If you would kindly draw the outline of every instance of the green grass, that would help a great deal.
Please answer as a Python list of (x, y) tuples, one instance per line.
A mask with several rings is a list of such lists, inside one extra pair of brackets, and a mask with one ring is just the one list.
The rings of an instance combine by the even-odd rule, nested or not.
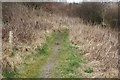
[(10, 78), (19, 73), (15, 72), (17, 71), (15, 70), (11, 71), (3, 71), (2, 74), (4, 76), (7, 78)]
[(73, 66), (78, 67), (80, 66), (80, 62), (76, 61), (72, 61), (69, 66), (75, 67)]
[(40, 72), (41, 74), (41, 70), (40, 67), (41, 69), (44, 64), (45, 62), (46, 64), (47, 59), (46, 61), (47, 57), (48, 56), (40, 56), (42, 57), (38, 57), (40, 58), (36, 60), (33, 64), (29, 64), (24, 66), (25, 68), (25, 73), (24, 71), (21, 75), (20, 73), (18, 77), (23, 78), (39, 78)]
[(23, 78), (39, 78), (41, 73), (42, 73), (42, 72), (44, 65), (47, 61), (50, 56), (51, 54), (52, 56), (52, 52), (51, 47), (53, 46), (54, 42), (53, 37), (46, 37), (46, 43), (41, 44), (44, 46), (40, 49), (39, 49), (38, 53), (37, 53), (33, 55), (28, 58), (27, 57), (28, 61), (30, 57), (33, 57), (35, 60), (36, 61), (32, 64), (24, 65), (24, 69), (25, 71), (24, 72), (19, 74), (18, 77)]
[(67, 31), (62, 33), (57, 33), (56, 36), (64, 36), (64, 38), (61, 43), (62, 46), (60, 50), (60, 54), (59, 52), (60, 55), (58, 59), (54, 69), (52, 70), (52, 74), (50, 75), (51, 77), (60, 78), (79, 78), (83, 75), (78, 71), (78, 66), (79, 68), (82, 64), (87, 63), (83, 60), (82, 59), (83, 56), (81, 54), (77, 53), (77, 48), (75, 46), (71, 46), (69, 43), (68, 34), (70, 33)]
[(88, 68), (85, 70), (84, 71), (84, 72), (89, 73), (95, 72), (92, 70), (94, 69)]

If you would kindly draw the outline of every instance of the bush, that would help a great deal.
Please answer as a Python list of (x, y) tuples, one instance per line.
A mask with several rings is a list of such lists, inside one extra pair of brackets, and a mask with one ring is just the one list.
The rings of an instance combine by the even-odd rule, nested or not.
[(80, 4), (79, 11), (79, 17), (82, 18), (85, 22), (98, 23), (100, 24), (102, 21), (102, 13), (101, 15), (103, 7), (102, 3), (94, 2), (88, 2), (90, 3), (82, 2), (84, 3)]
[(106, 3), (106, 8), (104, 14), (105, 12), (105, 23), (110, 25), (110, 26), (114, 28), (117, 27), (118, 19), (118, 4), (116, 3), (108, 3), (107, 5)]

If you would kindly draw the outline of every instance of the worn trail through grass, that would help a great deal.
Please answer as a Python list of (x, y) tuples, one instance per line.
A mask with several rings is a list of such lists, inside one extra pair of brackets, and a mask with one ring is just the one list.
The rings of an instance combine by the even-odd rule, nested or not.
[(41, 77), (46, 78), (54, 78), (58, 77), (59, 78), (63, 77), (64, 79), (64, 77), (67, 78), (72, 77), (74, 78), (78, 77), (78, 78), (82, 76), (82, 75), (78, 70), (78, 69), (81, 65), (81, 64), (86, 62), (83, 60), (82, 59), (82, 55), (79, 53), (77, 53), (77, 47), (70, 45), (69, 39), (68, 38), (69, 34), (69, 30), (65, 29), (63, 30), (60, 31), (62, 32), (54, 32), (52, 35), (52, 41), (53, 41), (50, 47), (51, 50), (50, 50), (52, 54), (49, 58), (47, 63), (44, 67), (43, 72), (41, 75)]
[(53, 69), (57, 59), (58, 59), (60, 54), (59, 53), (60, 50), (62, 46), (61, 41), (62, 43), (62, 39), (66, 36), (64, 35), (60, 35), (60, 33), (56, 32), (58, 33), (54, 33), (53, 36), (52, 34), (54, 42), (53, 43), (50, 47), (51, 47), (52, 54), (48, 60), (48, 61), (43, 70), (43, 74), (42, 72), (41, 77), (46, 78), (48, 78), (51, 73), (52, 68)]
[(82, 55), (79, 53), (77, 51), (78, 48), (74, 46), (70, 45), (69, 39), (68, 38), (69, 34), (69, 30), (67, 29), (62, 29), (59, 31), (53, 32), (50, 36), (46, 36), (46, 42), (44, 43), (42, 49), (41, 47), (37, 53), (32, 52), (28, 57), (26, 55), (25, 62), (31, 60), (35, 60), (29, 64), (24, 63), (20, 65), (23, 67), (21, 71), (21, 72), (18, 73), (13, 76), (8, 76), (11, 77), (28, 78), (81, 78), (79, 77), (83, 76), (78, 69), (83, 63), (85, 63), (84, 59), (83, 61), (82, 59)]

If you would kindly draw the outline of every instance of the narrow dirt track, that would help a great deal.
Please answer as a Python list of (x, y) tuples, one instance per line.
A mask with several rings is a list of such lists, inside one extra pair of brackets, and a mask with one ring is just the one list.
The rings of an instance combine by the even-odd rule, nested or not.
[(62, 44), (60, 44), (61, 40), (62, 40), (64, 36), (65, 35), (56, 37), (55, 41), (51, 48), (52, 50), (52, 54), (48, 60), (46, 65), (44, 66), (42, 75), (40, 76), (43, 78), (49, 78), (51, 76), (49, 76), (51, 73), (51, 71), (54, 67), (54, 63), (55, 64), (57, 59), (58, 59), (60, 54), (59, 53), (60, 50), (62, 46)]

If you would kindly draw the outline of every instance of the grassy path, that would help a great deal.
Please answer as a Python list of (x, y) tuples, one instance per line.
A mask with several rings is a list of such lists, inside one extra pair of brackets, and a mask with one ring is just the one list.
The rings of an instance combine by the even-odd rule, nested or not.
[(79, 78), (83, 76), (78, 69), (79, 68), (83, 65), (81, 64), (85, 64), (87, 62), (83, 60), (83, 55), (81, 55), (81, 54), (77, 52), (78, 48), (74, 46), (70, 45), (69, 38), (68, 40), (69, 32), (70, 31), (66, 30), (60, 33), (56, 33), (56, 36), (64, 36), (64, 38), (61, 38), (61, 44), (60, 42), (61, 47), (58, 54), (60, 54), (58, 60), (57, 58), (56, 64), (55, 64), (53, 69), (51, 71), (50, 78)]
[[(56, 31), (58, 32), (54, 32), (50, 35), (52, 36), (46, 37), (46, 43), (44, 44), (43, 45), (42, 49), (40, 48), (38, 53), (34, 54), (31, 53), (31, 55), (27, 57), (26, 56), (26, 61), (28, 61), (32, 58), (34, 61), (33, 63), (29, 64), (22, 64), (23, 68), (18, 74), (15, 74), (14, 77), (25, 78), (81, 78), (79, 77), (83, 76), (78, 69), (78, 68), (82, 67), (80, 66), (86, 62), (83, 60), (82, 59), (82, 55), (79, 53), (77, 53), (77, 47), (72, 46), (69, 44), (69, 40), (68, 38), (69, 34), (69, 30), (65, 29), (63, 30), (60, 31), (62, 32)], [(13, 77), (14, 76), (9, 76), (9, 77)]]
[(51, 47), (52, 56), (50, 56), (50, 58), (48, 60), (47, 64), (45, 66), (42, 74), (41, 77), (46, 78), (79, 78), (83, 76), (78, 69), (79, 68), (83, 65), (81, 64), (87, 63), (83, 60), (82, 59), (83, 56), (81, 54), (77, 53), (77, 47), (71, 46), (69, 43), (69, 38), (68, 40), (69, 32), (68, 30), (61, 30), (61, 32), (54, 32), (52, 35), (53, 43)]
[(53, 69), (57, 59), (58, 59), (60, 54), (59, 53), (60, 50), (62, 46), (61, 44), (62, 40), (65, 36), (66, 35), (59, 35), (62, 33), (56, 32), (58, 33), (53, 33), (52, 37), (53, 35), (53, 41), (54, 41), (51, 47), (52, 54), (48, 60), (48, 61), (43, 70), (43, 74), (42, 72), (41, 77), (46, 78), (48, 78), (51, 73), (52, 68)]

